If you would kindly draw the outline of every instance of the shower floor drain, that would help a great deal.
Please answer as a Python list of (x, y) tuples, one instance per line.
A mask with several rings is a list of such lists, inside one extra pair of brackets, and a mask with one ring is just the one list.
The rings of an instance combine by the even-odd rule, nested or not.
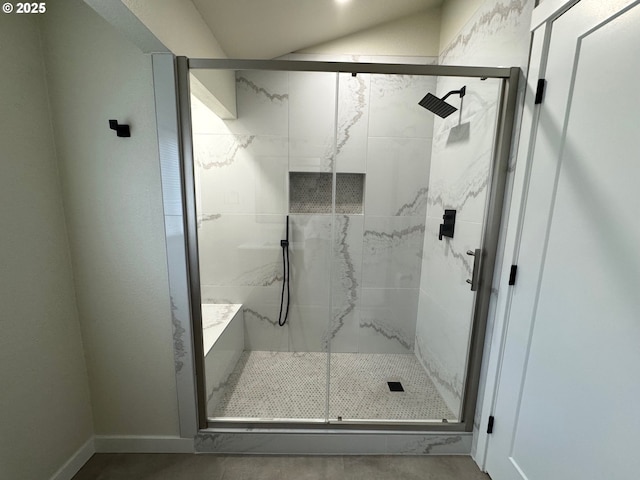
[(388, 382), (387, 382), (389, 389), (392, 392), (404, 392), (404, 389), (401, 383), (401, 382), (394, 381), (390, 381)]

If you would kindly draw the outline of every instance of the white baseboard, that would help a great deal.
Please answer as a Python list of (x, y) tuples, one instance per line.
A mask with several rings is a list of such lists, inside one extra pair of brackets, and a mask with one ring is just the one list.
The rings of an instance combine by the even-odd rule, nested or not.
[(161, 436), (101, 436), (99, 435), (94, 437), (95, 449), (96, 453), (194, 453), (194, 440), (177, 437)]
[(72, 478), (93, 455), (96, 451), (94, 443), (94, 437), (91, 437), (88, 441), (75, 452), (71, 457), (57, 472), (53, 474), (50, 480), (71, 480)]

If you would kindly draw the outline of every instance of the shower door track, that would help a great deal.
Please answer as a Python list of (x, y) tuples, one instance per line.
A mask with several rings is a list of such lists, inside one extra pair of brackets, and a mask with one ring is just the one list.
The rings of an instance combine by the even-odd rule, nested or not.
[[(407, 434), (413, 435), (421, 433), (432, 436), (438, 432), (445, 434), (472, 432), (479, 385), (482, 358), (495, 264), (499, 241), (507, 174), (517, 107), (517, 92), (521, 71), (518, 67), (489, 67), (371, 63), (327, 62), (272, 60), (192, 59), (176, 56), (174, 64), (177, 89), (178, 143), (181, 171), (182, 220), (186, 239), (185, 246), (193, 355), (187, 360), (193, 362), (194, 386), (196, 399), (198, 436), (221, 435), (228, 433), (291, 433), (360, 434), (364, 433)], [(266, 70), (345, 73), (396, 74), (453, 77), (492, 78), (501, 80), (497, 121), (491, 165), (489, 198), (487, 204), (481, 246), (484, 255), (479, 288), (475, 297), (472, 327), (460, 422), (420, 421), (411, 422), (383, 421), (298, 421), (242, 420), (237, 419), (209, 421), (207, 417), (202, 336), (202, 321), (193, 161), (192, 126), (191, 122), (189, 72), (197, 69), (232, 70)]]

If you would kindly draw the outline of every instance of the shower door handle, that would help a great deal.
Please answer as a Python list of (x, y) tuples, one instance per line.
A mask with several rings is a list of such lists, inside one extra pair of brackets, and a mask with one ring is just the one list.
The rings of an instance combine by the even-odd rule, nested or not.
[(481, 258), (481, 249), (475, 249), (475, 251), (468, 250), (467, 255), (473, 256), (474, 260), (472, 274), (472, 278), (466, 280), (466, 284), (467, 283), (471, 285), (471, 291), (477, 291), (479, 283), (479, 279)]

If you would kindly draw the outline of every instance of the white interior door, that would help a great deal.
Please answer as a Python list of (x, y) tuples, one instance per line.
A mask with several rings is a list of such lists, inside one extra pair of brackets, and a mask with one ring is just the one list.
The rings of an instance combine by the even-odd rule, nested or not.
[(513, 293), (494, 413), (494, 430), (489, 439), (486, 469), (494, 480), (640, 479), (640, 417), (636, 411), (640, 400), (640, 86), (640, 6), (636, 0), (583, 0), (553, 22), (546, 76), (548, 83), (537, 129), (518, 262), (518, 278)]

